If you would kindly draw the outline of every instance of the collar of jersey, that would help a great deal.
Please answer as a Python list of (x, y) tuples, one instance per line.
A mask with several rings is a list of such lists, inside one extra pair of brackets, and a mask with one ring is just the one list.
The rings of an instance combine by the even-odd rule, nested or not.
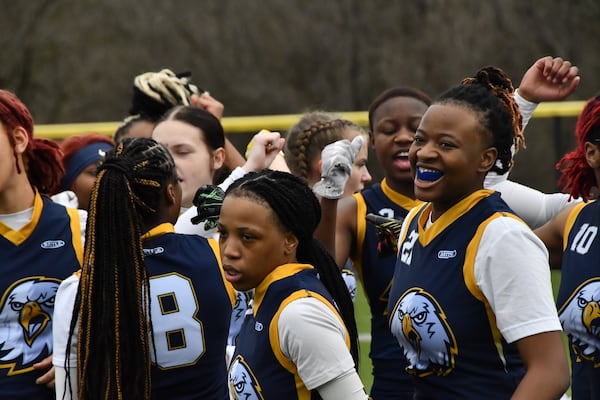
[(293, 275), (303, 270), (314, 268), (312, 265), (306, 264), (291, 263), (282, 265), (276, 268), (264, 278), (262, 282), (256, 287), (254, 295), (254, 308), (253, 313), (256, 315), (268, 288), (271, 284), (277, 281)]
[(482, 189), (474, 192), (456, 204), (440, 216), (429, 228), (425, 229), (424, 228), (431, 212), (432, 207), (431, 203), (428, 203), (419, 217), (418, 224), (419, 242), (424, 246), (428, 245), (434, 238), (483, 199), (494, 193), (494, 191)]
[(174, 227), (172, 223), (163, 223), (154, 227), (147, 232), (142, 235), (141, 238), (142, 241), (160, 236), (161, 236), (168, 233), (175, 233), (175, 231)]
[(405, 209), (410, 210), (411, 208), (424, 204), (421, 200), (411, 198), (393, 190), (387, 182), (385, 177), (381, 182), (381, 188), (385, 195), (396, 204)]
[(13, 230), (8, 226), (1, 222), (0, 223), (0, 234), (15, 245), (17, 246), (24, 242), (32, 233), (39, 221), (42, 213), (43, 205), (43, 201), (39, 192), (35, 188), (33, 211), (31, 220), (17, 231)]

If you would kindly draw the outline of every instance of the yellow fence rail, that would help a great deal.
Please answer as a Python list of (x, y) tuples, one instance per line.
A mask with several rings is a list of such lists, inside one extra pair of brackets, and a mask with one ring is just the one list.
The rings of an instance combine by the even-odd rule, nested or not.
[[(281, 115), (244, 116), (230, 117), (223, 117), (222, 122), (226, 134), (236, 134), (257, 132), (263, 129), (275, 131), (284, 131), (297, 122), (302, 114), (285, 114)], [(121, 122), (93, 122), (87, 123), (45, 124), (35, 125), (35, 136), (59, 140), (70, 136), (79, 135), (92, 132), (112, 136)], [(532, 118), (554, 118), (577, 117), (584, 105), (585, 101), (569, 101), (567, 102), (549, 102), (540, 104), (534, 113)], [(365, 110), (355, 112), (337, 112), (337, 114), (362, 126), (368, 126), (368, 114)]]

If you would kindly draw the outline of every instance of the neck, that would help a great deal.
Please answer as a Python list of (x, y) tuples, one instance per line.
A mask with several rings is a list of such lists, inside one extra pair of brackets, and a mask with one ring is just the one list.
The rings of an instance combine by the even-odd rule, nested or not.
[(35, 193), (25, 174), (21, 174), (6, 186), (4, 190), (0, 191), (0, 214), (10, 214), (22, 211), (32, 207), (34, 203)]

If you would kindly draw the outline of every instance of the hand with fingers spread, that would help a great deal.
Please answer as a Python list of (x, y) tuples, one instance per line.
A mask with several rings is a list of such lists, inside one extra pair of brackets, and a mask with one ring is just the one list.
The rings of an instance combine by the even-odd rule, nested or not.
[(561, 101), (573, 93), (579, 84), (580, 80), (579, 71), (570, 61), (557, 57), (546, 56), (537, 60), (525, 73), (523, 76), (518, 89), (518, 93), (526, 100), (536, 103), (547, 101)]
[(329, 199), (338, 199), (342, 197), (346, 183), (352, 171), (352, 167), (356, 156), (363, 145), (364, 139), (360, 134), (354, 138), (351, 142), (346, 139), (337, 141), (328, 145), (322, 150), (321, 157), (321, 180), (313, 186), (313, 192), (321, 197)]

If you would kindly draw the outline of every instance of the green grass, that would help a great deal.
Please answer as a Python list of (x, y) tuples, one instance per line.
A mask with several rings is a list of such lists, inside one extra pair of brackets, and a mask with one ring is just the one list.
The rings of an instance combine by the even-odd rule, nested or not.
[[(365, 338), (370, 335), (370, 312), (368, 304), (362, 289), (362, 285), (358, 284), (358, 289), (355, 304), (355, 311), (359, 336)], [(369, 394), (373, 381), (371, 360), (370, 362), (369, 353), (370, 339), (360, 341), (360, 357), (359, 374), (364, 385)], [(560, 282), (560, 270), (552, 270), (552, 281), (555, 298), (557, 293)], [(564, 334), (565, 347), (568, 356), (567, 338)], [(567, 393), (570, 395), (570, 389)]]

